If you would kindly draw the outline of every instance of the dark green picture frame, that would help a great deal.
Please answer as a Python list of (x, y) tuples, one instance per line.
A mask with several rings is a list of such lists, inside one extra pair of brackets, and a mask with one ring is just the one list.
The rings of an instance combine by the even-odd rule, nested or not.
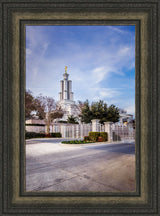
[[(0, 183), (1, 195), (1, 200), (0, 211), (1, 215), (89, 215), (94, 214), (101, 215), (105, 215), (109, 214), (114, 215), (132, 214), (145, 215), (160, 215), (158, 198), (159, 196), (159, 175), (158, 171), (159, 153), (158, 149), (159, 139), (158, 135), (160, 134), (159, 127), (160, 120), (159, 115), (159, 91), (160, 77), (159, 64), (160, 28), (159, 24), (160, 16), (160, 0), (135, 0), (134, 2), (130, 0), (103, 0), (99, 1), (73, 0), (66, 1), (50, 0), (47, 1), (43, 0), (16, 0), (15, 2), (8, 0), (0, 0), (1, 14), (1, 32), (0, 36), (1, 42), (1, 55), (0, 92), (1, 96), (0, 105), (0, 113), (2, 121), (0, 121), (1, 161), (0, 165), (1, 175)], [(25, 25), (29, 24), (36, 25), (112, 25), (136, 25), (136, 130), (136, 191), (125, 193), (78, 193), (69, 193), (65, 192), (57, 193), (52, 192), (44, 193), (27, 193), (24, 191), (25, 169), (25, 143), (24, 134), (25, 130), (24, 107), (25, 77)]]

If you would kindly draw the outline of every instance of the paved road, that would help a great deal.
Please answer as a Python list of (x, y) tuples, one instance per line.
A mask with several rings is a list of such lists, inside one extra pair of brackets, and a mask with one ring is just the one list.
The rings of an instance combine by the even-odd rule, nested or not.
[(56, 139), (53, 138), (49, 139), (34, 139), (26, 141), (26, 191), (103, 191), (135, 191), (135, 143), (115, 143), (111, 144), (107, 143), (83, 145), (69, 145), (61, 144), (62, 139)]

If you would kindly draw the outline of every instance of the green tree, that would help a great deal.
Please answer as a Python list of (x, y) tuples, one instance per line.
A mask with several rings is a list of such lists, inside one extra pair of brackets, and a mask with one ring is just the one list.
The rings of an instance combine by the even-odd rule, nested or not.
[(93, 119), (100, 119), (100, 123), (102, 123), (106, 121), (107, 121), (107, 117), (108, 113), (107, 104), (105, 103), (101, 100), (98, 102), (94, 102), (91, 104), (92, 118)]
[(117, 106), (116, 108), (116, 106), (112, 104), (112, 106), (111, 104), (108, 108), (108, 111), (107, 120), (115, 123), (116, 122), (120, 121), (119, 120), (120, 115), (119, 114), (119, 110)]
[(72, 115), (70, 116), (68, 116), (67, 123), (76, 124), (78, 124), (77, 118)]
[(80, 114), (81, 120), (81, 121), (87, 123), (91, 123), (91, 120), (94, 119), (99, 119), (101, 124), (102, 123), (109, 121), (114, 122), (118, 122), (120, 116), (119, 115), (119, 109), (115, 105), (111, 105), (108, 107), (107, 108), (107, 104), (101, 100), (97, 102), (92, 102), (91, 106), (89, 106), (89, 101), (87, 100), (84, 104), (84, 105), (81, 110), (81, 116)]
[(91, 123), (92, 117), (92, 111), (90, 109), (89, 102), (90, 101), (86, 100), (83, 105), (81, 111), (81, 116), (80, 114), (81, 120), (82, 122), (87, 123)]

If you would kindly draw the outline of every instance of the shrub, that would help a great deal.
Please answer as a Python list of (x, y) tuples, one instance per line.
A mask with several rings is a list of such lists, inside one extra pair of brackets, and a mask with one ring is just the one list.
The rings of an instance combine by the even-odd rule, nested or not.
[(45, 124), (27, 124), (27, 123), (24, 125), (29, 126), (45, 126)]
[(97, 142), (104, 142), (105, 141), (103, 137), (99, 136)]
[(62, 134), (58, 132), (56, 133), (51, 133), (51, 137), (59, 138), (63, 136), (60, 135)]
[(90, 137), (88, 136), (84, 136), (84, 141), (90, 141)]
[(100, 132), (100, 137), (102, 137), (104, 141), (108, 141), (108, 133), (106, 132)]
[(27, 139), (33, 138), (37, 135), (36, 134), (35, 132), (26, 132), (25, 135), (26, 140)]
[(45, 137), (45, 133), (39, 133), (38, 136), (44, 138)]
[(89, 134), (90, 140), (96, 142), (97, 141), (100, 134), (99, 132), (89, 132)]
[(26, 140), (27, 139), (36, 138), (41, 138), (45, 137), (45, 134), (43, 133), (30, 132), (26, 132), (25, 135)]
[(47, 138), (51, 138), (51, 134), (50, 133), (46, 133), (45, 136)]

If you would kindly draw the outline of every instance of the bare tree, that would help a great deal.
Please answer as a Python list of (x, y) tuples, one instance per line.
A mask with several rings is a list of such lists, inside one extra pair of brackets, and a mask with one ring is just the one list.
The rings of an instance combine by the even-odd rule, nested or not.
[(36, 97), (35, 102), (36, 100), (37, 111), (37, 115), (40, 119), (44, 119), (47, 126), (47, 133), (50, 133), (50, 126), (53, 120), (57, 118), (61, 118), (63, 115), (63, 114), (62, 110), (61, 110), (57, 108), (55, 100), (51, 97), (50, 97), (39, 95), (40, 96)]

